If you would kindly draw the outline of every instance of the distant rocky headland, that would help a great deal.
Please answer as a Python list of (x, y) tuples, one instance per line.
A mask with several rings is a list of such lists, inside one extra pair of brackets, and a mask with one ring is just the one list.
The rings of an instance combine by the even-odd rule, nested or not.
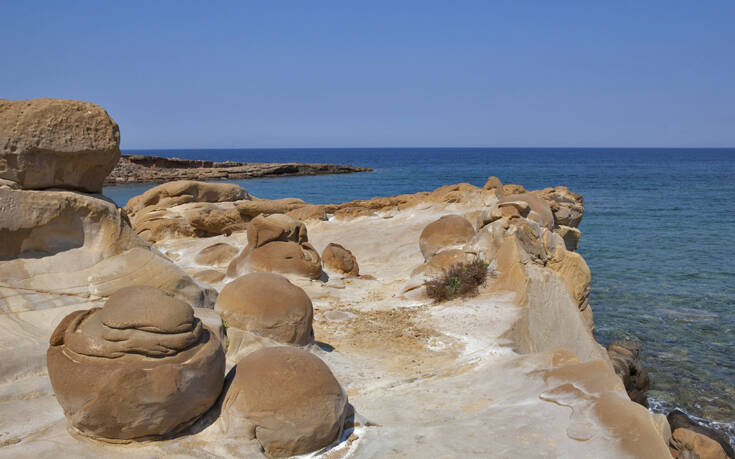
[(121, 155), (120, 160), (105, 181), (106, 185), (121, 184), (160, 183), (176, 180), (228, 180), (267, 177), (339, 174), (373, 171), (372, 169), (358, 166), (334, 164), (300, 163), (296, 162), (284, 163), (255, 163), (230, 161), (222, 162), (174, 158), (145, 155)]

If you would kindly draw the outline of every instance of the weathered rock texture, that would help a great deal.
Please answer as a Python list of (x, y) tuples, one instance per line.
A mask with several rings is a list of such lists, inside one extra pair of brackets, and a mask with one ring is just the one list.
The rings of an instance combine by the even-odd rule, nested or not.
[(307, 351), (290, 347), (273, 347), (260, 350), (248, 355), (237, 364), (235, 376), (226, 396), (223, 407), (227, 436), (239, 436), (256, 439), (269, 457), (284, 457), (316, 451), (339, 439), (347, 412), (347, 396), (327, 365), (317, 357)]
[(291, 274), (313, 279), (319, 278), (322, 274), (322, 269), (320, 256), (309, 242), (305, 225), (297, 220), (282, 214), (274, 214), (266, 217), (258, 216), (248, 223), (247, 229), (248, 245), (230, 264), (227, 271), (228, 276), (235, 277), (250, 272), (272, 272), (284, 274)]
[(419, 245), (422, 253), (427, 260), (439, 251), (456, 246), (462, 246), (468, 242), (475, 234), (475, 230), (472, 224), (466, 218), (456, 215), (446, 215), (426, 226), (419, 239)]
[(342, 246), (341, 244), (331, 243), (322, 251), (322, 261), (325, 267), (332, 271), (344, 274), (348, 276), (359, 276), (359, 266), (355, 257), (352, 252)]
[(294, 163), (247, 163), (230, 161), (220, 162), (162, 157), (143, 155), (123, 155), (120, 160), (107, 178), (106, 183), (113, 184), (160, 183), (178, 180), (230, 180), (263, 177), (297, 176), (308, 175), (341, 174), (372, 171), (368, 168), (349, 165)]
[(7, 180), (24, 189), (66, 188), (95, 193), (101, 192), (103, 182), (120, 158), (119, 144), (120, 138), (118, 126), (101, 107), (91, 103), (71, 100), (41, 99), (10, 101), (0, 99), (0, 179)]
[(56, 396), (71, 424), (82, 434), (101, 439), (118, 440), (148, 439), (175, 433), (190, 425), (213, 405), (220, 393), (224, 382), (225, 358), (220, 342), (194, 315), (189, 305), (151, 287), (126, 287), (112, 295), (103, 308), (94, 308), (87, 311), (76, 311), (64, 318), (51, 336), (47, 359), (48, 371)]
[(312, 328), (313, 312), (312, 302), (304, 290), (297, 286), (281, 275), (269, 273), (251, 273), (243, 276), (227, 284), (222, 290), (215, 305), (215, 310), (219, 312), (229, 327), (247, 331), (286, 344), (305, 345), (313, 342), (313, 332)]
[(607, 350), (615, 372), (623, 381), (626, 391), (632, 400), (648, 408), (648, 403), (646, 394), (650, 385), (650, 380), (646, 371), (640, 363), (640, 357), (641, 347), (640, 343), (628, 340), (621, 340), (610, 343)]
[(668, 422), (673, 433), (671, 441), (671, 446), (680, 458), (688, 455), (695, 454), (702, 459), (723, 459), (727, 458), (731, 459), (735, 458), (735, 451), (731, 445), (728, 438), (720, 432), (703, 426), (697, 423), (680, 410), (675, 410), (667, 415)]

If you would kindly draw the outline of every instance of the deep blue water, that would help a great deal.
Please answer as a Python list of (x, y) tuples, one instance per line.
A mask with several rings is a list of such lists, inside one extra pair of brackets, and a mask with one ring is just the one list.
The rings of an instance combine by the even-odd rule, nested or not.
[[(644, 343), (643, 364), (651, 374), (655, 408), (666, 411), (678, 405), (692, 414), (729, 424), (720, 426), (735, 435), (735, 209), (735, 149), (598, 149), (428, 148), (384, 149), (160, 150), (135, 152), (194, 159), (276, 162), (286, 161), (346, 163), (374, 168), (373, 173), (235, 181), (253, 194), (263, 198), (298, 197), (313, 203), (327, 203), (431, 190), (443, 185), (464, 182), (482, 186), (490, 175), (498, 176), (504, 183), (522, 184), (529, 190), (564, 184), (585, 197), (585, 213), (580, 228), (583, 233), (580, 249), (593, 273), (591, 298), (598, 340), (605, 344), (614, 339), (633, 338)], [(104, 193), (120, 205), (151, 186), (107, 187)]]

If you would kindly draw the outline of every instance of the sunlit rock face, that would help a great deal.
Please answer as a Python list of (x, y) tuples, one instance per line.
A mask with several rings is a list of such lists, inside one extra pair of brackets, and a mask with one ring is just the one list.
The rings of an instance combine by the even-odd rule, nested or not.
[(100, 106), (87, 102), (44, 98), (18, 101), (0, 100), (0, 180), (5, 180), (23, 189), (65, 188), (100, 194), (105, 178), (115, 166), (120, 157), (119, 145), (120, 141), (119, 127)]
[(270, 273), (252, 273), (243, 276), (229, 283), (222, 289), (214, 309), (219, 312), (229, 327), (264, 336), (284, 344), (306, 345), (313, 341), (313, 332), (312, 328), (313, 312), (312, 302), (304, 290), (297, 286), (281, 275)]
[(347, 397), (343, 389), (326, 364), (320, 359), (307, 351), (292, 347), (269, 347), (249, 354), (237, 364), (235, 376), (225, 398), (223, 406), (223, 425), (226, 437), (257, 441), (267, 456), (284, 457), (316, 451), (338, 440), (342, 432), (348, 408)]
[(316, 250), (309, 244), (305, 224), (291, 217), (281, 214), (274, 214), (266, 217), (258, 216), (248, 223), (247, 230), (248, 246), (230, 263), (227, 273), (231, 278), (250, 272), (270, 272), (295, 275), (313, 279), (319, 278), (322, 274), (321, 258)]
[(322, 251), (322, 261), (325, 267), (326, 268), (334, 272), (352, 277), (359, 276), (359, 266), (355, 257), (352, 252), (341, 245), (335, 243), (331, 243)]
[(102, 308), (76, 311), (64, 318), (52, 334), (47, 355), (48, 372), (56, 397), (73, 427), (85, 436), (109, 440), (136, 440), (160, 437), (180, 431), (195, 421), (214, 404), (220, 393), (224, 382), (225, 358), (220, 342), (195, 316), (191, 307), (157, 289), (149, 287), (127, 287), (113, 294)]

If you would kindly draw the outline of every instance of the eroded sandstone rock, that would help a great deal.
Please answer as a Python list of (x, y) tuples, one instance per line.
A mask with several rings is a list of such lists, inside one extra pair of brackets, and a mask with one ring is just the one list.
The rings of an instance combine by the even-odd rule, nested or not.
[(321, 257), (325, 267), (331, 270), (351, 276), (359, 276), (359, 267), (356, 259), (352, 252), (342, 246), (341, 244), (331, 243), (323, 250)]
[(338, 440), (342, 431), (348, 407), (346, 394), (326, 364), (308, 351), (291, 347), (269, 347), (249, 354), (237, 364), (235, 376), (225, 398), (223, 406), (224, 428), (228, 437), (239, 437), (258, 440), (266, 455), (273, 457), (283, 457), (316, 451)]
[(466, 244), (475, 234), (475, 230), (472, 224), (466, 219), (458, 215), (446, 215), (426, 226), (420, 235), (419, 242), (420, 249), (426, 260), (438, 252), (443, 250), (452, 248)]
[(92, 103), (72, 100), (43, 98), (39, 99), (11, 101), (0, 99), (0, 180), (7, 180), (27, 189), (65, 188), (100, 194), (105, 178), (115, 166), (120, 157), (120, 136), (118, 126), (102, 108)]
[(549, 205), (553, 213), (556, 225), (562, 225), (576, 228), (580, 224), (584, 211), (584, 200), (582, 195), (570, 191), (568, 187), (562, 186), (558, 186), (553, 188), (547, 188), (531, 192), (545, 200)]
[(230, 244), (224, 243), (216, 243), (201, 250), (196, 256), (194, 260), (197, 264), (218, 267), (226, 267), (232, 259), (237, 255), (238, 249)]
[(219, 312), (230, 327), (250, 332), (286, 344), (306, 345), (313, 341), (313, 332), (312, 328), (313, 312), (312, 302), (304, 290), (297, 286), (281, 275), (269, 273), (252, 273), (243, 276), (227, 284), (222, 290), (215, 305), (215, 310)]
[(71, 424), (84, 435), (106, 440), (137, 440), (160, 437), (177, 432), (187, 427), (212, 406), (220, 394), (224, 380), (225, 358), (220, 342), (195, 316), (191, 307), (155, 288), (132, 286), (120, 290), (111, 296), (103, 308), (76, 311), (64, 318), (52, 334), (47, 355), (48, 373), (57, 398)]
[[(516, 207), (521, 215), (531, 220), (548, 229), (552, 229), (554, 225), (554, 216), (548, 203), (540, 197), (530, 193), (524, 193), (520, 194), (507, 194), (498, 200), (497, 207), (512, 206)], [(529, 208), (528, 214), (523, 215), (526, 204)]]

